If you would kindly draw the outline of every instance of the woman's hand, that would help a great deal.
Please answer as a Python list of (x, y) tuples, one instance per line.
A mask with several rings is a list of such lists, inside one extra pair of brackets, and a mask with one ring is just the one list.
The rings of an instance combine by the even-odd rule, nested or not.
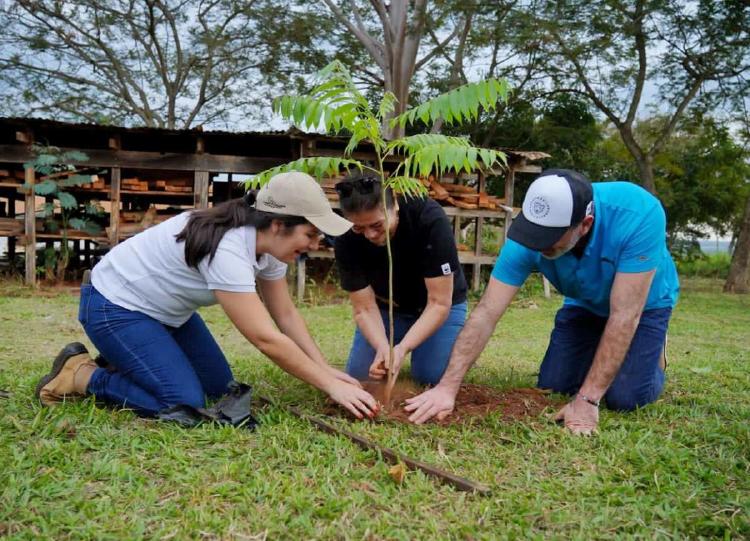
[(335, 368), (329, 365), (325, 365), (328, 366), (334, 378), (335, 378), (344, 382), (349, 383), (358, 387), (362, 388), (361, 383), (356, 379), (347, 373)]
[(344, 407), (359, 419), (361, 419), (365, 416), (372, 418), (378, 413), (379, 409), (376, 401), (368, 392), (357, 386), (338, 379), (333, 379), (326, 391), (332, 400)]
[[(383, 379), (387, 374), (388, 359), (390, 354), (390, 348), (387, 344), (386, 347), (377, 351), (374, 360), (369, 369), (369, 376), (373, 379)], [(406, 349), (400, 344), (394, 345), (394, 365), (393, 369), (395, 374), (399, 372), (404, 359), (407, 354)]]

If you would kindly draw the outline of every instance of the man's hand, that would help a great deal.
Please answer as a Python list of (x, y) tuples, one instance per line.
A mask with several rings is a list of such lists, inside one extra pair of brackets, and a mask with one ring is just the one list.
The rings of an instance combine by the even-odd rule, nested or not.
[[(383, 349), (379, 349), (376, 353), (374, 360), (369, 369), (369, 376), (374, 379), (383, 379), (387, 374), (387, 368), (389, 353), (389, 346), (387, 346)], [(400, 343), (394, 346), (394, 374), (399, 372), (404, 359), (407, 353)]]
[(599, 408), (575, 396), (572, 401), (567, 404), (555, 415), (554, 420), (561, 423), (575, 435), (584, 435), (589, 436), (597, 430), (599, 415)]
[(360, 420), (365, 415), (371, 418), (375, 416), (379, 410), (376, 400), (367, 392), (359, 386), (344, 382), (339, 379), (334, 379), (326, 390), (331, 399), (348, 410)]
[(454, 408), (456, 392), (439, 385), (412, 398), (406, 399), (405, 411), (413, 413), (409, 417), (409, 421), (418, 424), (422, 424), (434, 417), (441, 421), (451, 414)]

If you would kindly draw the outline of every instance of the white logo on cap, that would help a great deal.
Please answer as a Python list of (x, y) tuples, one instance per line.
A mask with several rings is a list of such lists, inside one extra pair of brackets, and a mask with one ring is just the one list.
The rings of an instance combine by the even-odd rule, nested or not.
[(524, 199), (522, 210), (524, 217), (534, 224), (546, 227), (570, 227), (573, 208), (573, 197), (569, 184), (564, 177), (552, 174), (540, 177), (531, 184)]
[(531, 200), (529, 207), (530, 211), (534, 218), (540, 219), (545, 217), (549, 213), (550, 207), (545, 198), (538, 196)]

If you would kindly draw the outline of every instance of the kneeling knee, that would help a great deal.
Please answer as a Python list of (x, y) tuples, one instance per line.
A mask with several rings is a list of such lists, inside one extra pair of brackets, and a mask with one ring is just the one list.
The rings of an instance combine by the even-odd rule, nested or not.
[(171, 393), (165, 394), (159, 397), (159, 401), (163, 409), (179, 405), (187, 405), (196, 408), (203, 408), (205, 405), (205, 396), (202, 388), (182, 388)]
[(606, 402), (607, 408), (616, 411), (632, 411), (645, 406), (653, 402), (658, 398), (658, 394), (651, 396), (639, 396), (634, 393), (630, 392), (614, 391), (610, 390), (606, 395)]

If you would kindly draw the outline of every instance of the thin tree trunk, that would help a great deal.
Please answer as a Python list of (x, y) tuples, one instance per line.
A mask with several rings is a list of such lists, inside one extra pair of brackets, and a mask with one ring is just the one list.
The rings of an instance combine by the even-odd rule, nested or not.
[(747, 200), (739, 234), (736, 243), (731, 263), (728, 277), (724, 286), (724, 292), (733, 293), (746, 293), (750, 292), (750, 195)]

